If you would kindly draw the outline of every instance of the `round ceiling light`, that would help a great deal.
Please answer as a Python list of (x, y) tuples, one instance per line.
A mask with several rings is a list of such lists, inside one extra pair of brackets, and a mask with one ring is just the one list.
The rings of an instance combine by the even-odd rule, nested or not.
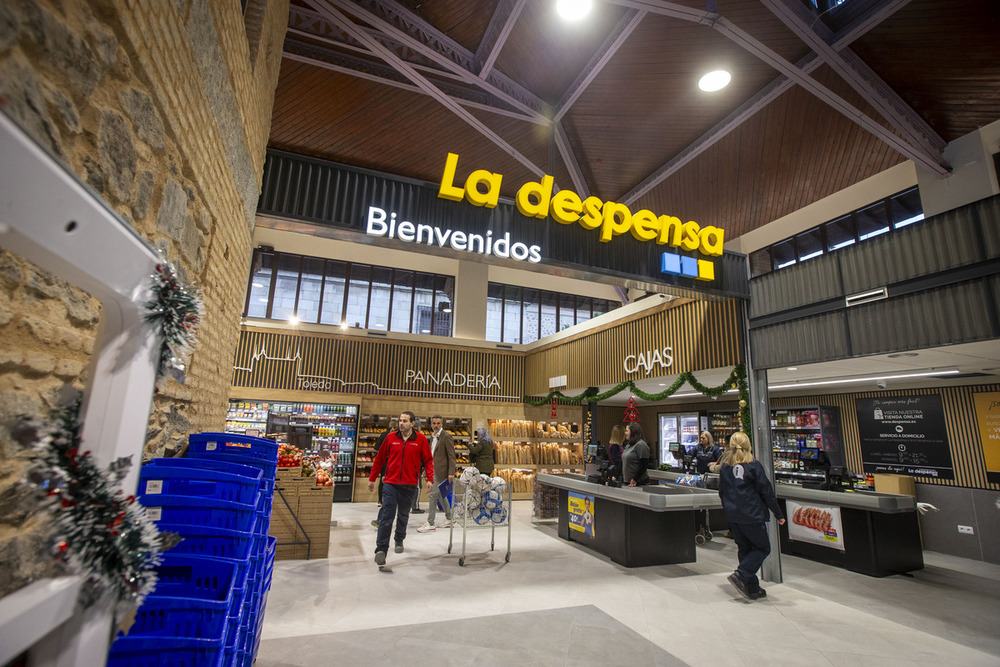
[(590, 13), (592, 6), (592, 0), (557, 0), (556, 8), (558, 13), (564, 20), (571, 21), (577, 21), (582, 19)]
[(893, 359), (900, 358), (905, 358), (914, 357), (918, 356), (918, 353), (910, 352), (901, 352), (899, 353), (895, 353), (887, 355), (887, 358)]
[(709, 92), (714, 92), (720, 90), (728, 85), (732, 78), (731, 74), (725, 70), (715, 70), (704, 75), (699, 81), (698, 86), (702, 91)]

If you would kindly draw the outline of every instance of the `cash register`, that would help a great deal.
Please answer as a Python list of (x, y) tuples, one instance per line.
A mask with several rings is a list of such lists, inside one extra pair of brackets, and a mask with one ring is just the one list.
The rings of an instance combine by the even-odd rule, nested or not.
[(802, 448), (799, 452), (799, 458), (805, 471), (823, 473), (823, 482), (807, 482), (802, 484), (803, 488), (834, 491), (843, 491), (845, 486), (853, 489), (854, 476), (841, 466), (832, 466), (827, 452), (817, 448)]

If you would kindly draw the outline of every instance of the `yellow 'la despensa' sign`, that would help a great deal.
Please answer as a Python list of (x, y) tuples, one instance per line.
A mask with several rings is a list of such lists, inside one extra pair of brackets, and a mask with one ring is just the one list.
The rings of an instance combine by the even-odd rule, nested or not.
[[(544, 218), (550, 215), (557, 222), (567, 225), (577, 223), (586, 229), (599, 230), (600, 241), (607, 242), (616, 236), (629, 232), (637, 240), (643, 242), (651, 241), (711, 256), (723, 255), (724, 230), (713, 226), (702, 227), (695, 221), (683, 222), (675, 216), (655, 214), (645, 209), (632, 213), (627, 205), (590, 196), (584, 199), (571, 190), (561, 190), (553, 195), (554, 178), (547, 174), (539, 181), (526, 183), (517, 191), (516, 204), (520, 212), (527, 217)], [(502, 175), (482, 169), (473, 171), (467, 178), (463, 187), (454, 185), (459, 156), (449, 152), (439, 190), (439, 197), (455, 201), (467, 200), (474, 205), (492, 208), (498, 204)], [(486, 186), (486, 192), (480, 192), (480, 185)]]

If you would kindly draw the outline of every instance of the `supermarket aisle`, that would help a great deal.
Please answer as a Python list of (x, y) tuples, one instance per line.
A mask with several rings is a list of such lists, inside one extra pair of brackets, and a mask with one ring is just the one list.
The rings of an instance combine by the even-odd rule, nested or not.
[(425, 515), (413, 515), (404, 555), (389, 554), (390, 572), (380, 573), (372, 561), (375, 533), (369, 522), (376, 512), (374, 504), (335, 504), (329, 560), (277, 562), (256, 665), (263, 667), (340, 664), (461, 665), (527, 664), (732, 665), (771, 664), (1000, 665), (1000, 641), (995, 631), (1000, 605), (1000, 567), (926, 552), (927, 567), (913, 576), (876, 579), (785, 556), (785, 584), (768, 584), (769, 600), (750, 604), (739, 598), (725, 579), (735, 566), (735, 546), (720, 538), (699, 549), (697, 564), (628, 569), (556, 537), (554, 525), (532, 525), (529, 500), (515, 502), (512, 562), (503, 564), (503, 549), (488, 556), (489, 530), (470, 531), (468, 564), (459, 568), (456, 554), (447, 555), (448, 530), (424, 535), (415, 532)]

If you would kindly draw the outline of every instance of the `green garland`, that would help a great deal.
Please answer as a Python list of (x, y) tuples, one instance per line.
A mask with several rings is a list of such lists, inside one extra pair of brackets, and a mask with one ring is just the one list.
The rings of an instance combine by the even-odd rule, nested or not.
[(555, 389), (540, 399), (524, 396), (524, 402), (537, 407), (547, 404), (554, 399), (569, 403), (587, 402), (596, 403), (616, 395), (623, 391), (628, 390), (635, 396), (645, 401), (656, 402), (663, 400), (673, 395), (686, 383), (699, 392), (712, 398), (717, 398), (732, 388), (737, 388), (740, 404), (740, 418), (745, 431), (752, 441), (751, 415), (748, 384), (745, 365), (740, 364), (735, 366), (727, 379), (718, 387), (709, 387), (700, 383), (692, 372), (681, 373), (675, 381), (662, 392), (651, 394), (638, 389), (632, 380), (623, 382), (603, 393), (598, 393), (597, 387), (590, 387), (575, 396), (568, 396)]

